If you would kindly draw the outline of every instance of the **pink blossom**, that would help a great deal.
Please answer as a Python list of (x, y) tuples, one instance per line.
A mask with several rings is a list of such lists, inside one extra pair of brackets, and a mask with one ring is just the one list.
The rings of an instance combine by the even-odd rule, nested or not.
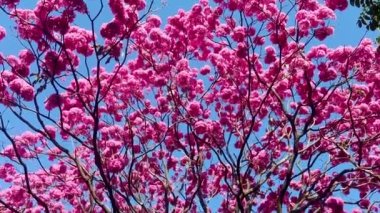
[(196, 133), (198, 134), (202, 134), (206, 133), (208, 128), (208, 124), (206, 122), (202, 121), (199, 121), (195, 123), (194, 128)]
[(202, 114), (202, 111), (200, 103), (196, 101), (193, 101), (189, 102), (189, 103), (187, 107), (188, 114), (193, 117), (196, 117)]
[(55, 139), (56, 135), (56, 128), (52, 126), (48, 125), (46, 127), (45, 125), (46, 133), (47, 134), (48, 134), (50, 138)]
[(161, 23), (162, 22), (160, 17), (156, 15), (150, 15), (147, 20), (147, 23), (150, 23), (152, 26), (158, 28), (156, 27), (160, 27)]
[(34, 88), (23, 80), (21, 79), (17, 79), (13, 80), (9, 83), (10, 89), (20, 95), (24, 100), (29, 101), (33, 100), (34, 96)]
[(46, 66), (46, 72), (48, 73), (44, 73), (50, 76), (53, 76), (61, 73), (66, 67), (66, 65), (61, 55), (54, 51), (48, 51), (45, 55), (44, 65)]
[(324, 81), (328, 81), (333, 80), (337, 77), (337, 71), (331, 68), (329, 69), (325, 69), (321, 70), (319, 76), (320, 80)]
[(90, 56), (93, 53), (94, 49), (93, 49), (91, 44), (92, 40), (92, 35), (91, 31), (90, 31), (76, 27), (71, 27), (68, 31), (65, 36), (65, 41), (66, 47), (72, 50), (76, 50), (77, 52), (86, 56)]
[(54, 174), (62, 174), (66, 172), (67, 171), (67, 167), (64, 163), (60, 162), (59, 164), (56, 164), (50, 167), (50, 172), (52, 172)]
[(361, 213), (363, 212), (359, 209), (355, 208), (356, 209), (353, 209), (351, 213)]
[(50, 111), (55, 108), (60, 106), (61, 104), (61, 96), (58, 94), (53, 94), (48, 97), (48, 98), (45, 102), (45, 108)]
[(21, 77), (28, 77), (29, 73), (29, 68), (24, 64), (20, 64), (22, 63), (18, 64), (17, 64), (12, 67), (12, 72), (16, 74)]
[(108, 163), (108, 168), (110, 172), (115, 173), (121, 172), (124, 168), (126, 163), (127, 163), (127, 159), (124, 157), (120, 155), (115, 155), (117, 156), (110, 157), (112, 158), (108, 160), (107, 165)]
[(232, 38), (236, 41), (239, 42), (243, 42), (245, 38), (245, 28), (244, 28), (240, 26), (239, 26), (235, 28), (232, 34)]
[(322, 27), (317, 29), (316, 29), (314, 33), (315, 37), (319, 40), (321, 41), (325, 39), (327, 37), (333, 34), (334, 30), (332, 27)]
[(359, 203), (360, 207), (367, 209), (369, 208), (367, 207), (369, 207), (371, 203), (369, 199), (361, 199)]
[(265, 38), (264, 37), (256, 36), (254, 39), (254, 43), (257, 45), (263, 45), (265, 42)]
[(340, 198), (334, 197), (330, 197), (324, 202), (326, 203), (326, 207), (330, 208), (333, 212), (341, 213), (345, 212), (343, 210), (344, 201)]
[(313, 58), (319, 58), (326, 57), (329, 51), (328, 47), (327, 46), (322, 44), (323, 45), (320, 45), (312, 47), (308, 54), (307, 53), (308, 58), (312, 59)]
[[(320, 19), (335, 19), (336, 17), (335, 13), (329, 8), (324, 6), (322, 6), (315, 12), (317, 13), (317, 17)], [(343, 0), (339, 0), (341, 1)]]
[(10, 55), (6, 57), (6, 59), (10, 66), (12, 67), (20, 64), (21, 62), (19, 58), (13, 55)]
[(0, 26), (0, 40), (4, 39), (4, 38), (6, 35), (6, 31), (4, 27)]
[(308, 32), (310, 30), (311, 26), (310, 22), (308, 22), (310, 21), (305, 19), (298, 22), (300, 23), (298, 24), (299, 28), (302, 32)]
[(181, 87), (185, 88), (189, 86), (190, 86), (191, 75), (188, 71), (184, 70), (185, 71), (181, 71), (177, 74), (176, 79), (178, 83)]
[(1, 166), (0, 167), (0, 179), (7, 179), (7, 178), (12, 176), (16, 174), (17, 173), (16, 170), (13, 165), (9, 163), (6, 163)]
[(209, 74), (211, 70), (210, 66), (206, 65), (202, 67), (199, 72), (203, 75), (205, 75)]
[(19, 52), (19, 57), (23, 63), (27, 64), (25, 65), (29, 65), (31, 64), (35, 61), (35, 57), (33, 53), (29, 50), (25, 49)]
[(326, 0), (326, 6), (327, 6), (333, 10), (340, 10), (342, 11), (346, 9), (348, 5), (348, 1), (346, 0)]
[(276, 53), (275, 49), (271, 46), (269, 46), (265, 48), (266, 54), (264, 61), (265, 63), (269, 64), (274, 62), (275, 60), (276, 62)]
[(100, 33), (104, 38), (111, 39), (116, 36), (120, 34), (122, 27), (121, 23), (119, 21), (115, 20), (114, 20), (110, 22), (101, 26), (101, 30)]

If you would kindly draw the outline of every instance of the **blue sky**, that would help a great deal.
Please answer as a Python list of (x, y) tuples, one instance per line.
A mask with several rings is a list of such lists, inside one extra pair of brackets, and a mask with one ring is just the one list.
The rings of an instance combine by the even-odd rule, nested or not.
[[(364, 29), (359, 29), (356, 24), (357, 19), (360, 12), (358, 8), (349, 7), (346, 11), (337, 13), (337, 20), (330, 22), (331, 25), (335, 27), (334, 35), (329, 38), (325, 41), (326, 45), (330, 47), (335, 47), (343, 45), (349, 45), (356, 46), (364, 36), (369, 37), (374, 39), (380, 32), (368, 32)], [(4, 40), (0, 42), (0, 52), (1, 52), (7, 55), (10, 54), (17, 54), (20, 49), (21, 51), (21, 46), (19, 42), (15, 37), (15, 32), (12, 28), (12, 24), (4, 13), (0, 11), (0, 25), (6, 28), (8, 32), (8, 37)], [(158, 15), (162, 18), (164, 23), (168, 16), (176, 14), (177, 10), (181, 8), (186, 10), (190, 9), (193, 4), (198, 1), (192, 0), (168, 0), (164, 2), (166, 3), (158, 4), (153, 8), (158, 11), (154, 13)], [(14, 128), (14, 134), (17, 134), (23, 131), (23, 128)], [(5, 137), (0, 133), (0, 147)], [(11, 124), (14, 127), (18, 127), (19, 123), (15, 122)], [(30, 6), (30, 2), (34, 2), (34, 1), (25, 0), (22, 2), (29, 2), (27, 5)], [(94, 0), (90, 0), (86, 2), (97, 2)], [(80, 25), (82, 25), (81, 21), (76, 22)], [(111, 17), (106, 17), (107, 19)], [(1, 158), (0, 162), (2, 162)]]
[[(356, 23), (358, 16), (360, 12), (360, 9), (349, 6), (349, 8), (342, 12), (337, 11), (337, 18), (335, 21), (331, 21), (330, 24), (335, 27), (335, 31), (333, 36), (329, 37), (325, 42), (328, 46), (333, 47), (344, 45), (349, 45), (356, 46), (363, 36), (375, 38), (379, 31), (373, 32), (368, 32), (363, 28), (361, 29), (357, 27)], [(183, 9), (187, 10), (191, 8), (192, 5), (199, 1), (193, 0), (161, 0), (161, 2), (156, 0), (156, 3), (154, 9), (156, 10), (155, 14), (159, 15), (162, 19), (163, 23), (165, 23), (167, 17), (176, 13), (179, 9)], [(10, 22), (8, 17), (2, 12), (0, 12), (0, 25), (7, 29), (7, 38), (0, 42), (0, 51), (6, 54), (13, 53), (13, 54), (17, 53), (20, 49), (18, 41), (14, 39), (15, 32), (12, 28), (12, 22)], [(27, 6), (28, 7), (33, 6), (33, 2), (36, 0), (32, 0), (24, 1), (26, 0), (22, 1), (21, 7)], [(90, 5), (91, 4), (98, 1), (92, 0), (87, 1)], [(76, 22), (80, 25), (82, 20), (80, 22)]]

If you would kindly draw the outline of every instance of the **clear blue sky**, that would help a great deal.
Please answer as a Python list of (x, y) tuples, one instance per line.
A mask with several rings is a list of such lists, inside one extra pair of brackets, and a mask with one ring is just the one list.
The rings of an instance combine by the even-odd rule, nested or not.
[[(335, 32), (333, 36), (327, 39), (325, 43), (330, 47), (335, 47), (343, 45), (349, 45), (356, 46), (365, 34), (366, 37), (375, 38), (379, 32), (368, 32), (367, 35), (365, 29), (359, 29), (356, 24), (356, 23), (360, 10), (356, 8), (349, 7), (346, 11), (337, 13), (337, 20), (331, 21), (331, 25), (335, 27)], [(8, 35), (6, 39), (0, 42), (0, 52), (1, 52), (7, 55), (10, 54), (17, 54), (21, 47), (18, 40), (14, 38), (15, 32), (12, 28), (12, 24), (4, 13), (0, 11), (0, 25), (6, 28)], [(167, 0), (165, 5), (157, 4), (155, 8), (157, 10), (156, 14), (158, 14), (162, 19), (164, 23), (167, 17), (175, 14), (178, 9), (182, 8), (186, 10), (190, 9), (193, 4), (198, 1), (192, 0)], [(18, 134), (24, 131), (22, 128), (14, 128), (13, 134)], [(4, 136), (0, 133), (0, 146), (3, 144)], [(32, 0), (25, 0), (21, 2), (29, 2), (26, 4), (30, 7)], [(10, 126), (18, 127), (19, 123), (15, 122)], [(0, 157), (0, 163), (4, 160)], [(92, 0), (86, 2), (97, 2)], [(79, 20), (78, 24), (81, 25), (82, 24)], [(111, 17), (106, 17), (107, 19)]]

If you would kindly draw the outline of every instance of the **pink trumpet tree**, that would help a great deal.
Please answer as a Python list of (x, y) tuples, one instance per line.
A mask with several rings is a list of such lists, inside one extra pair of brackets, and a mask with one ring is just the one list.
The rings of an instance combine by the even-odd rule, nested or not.
[(8, 18), (12, 29), (0, 27), (0, 42), (4, 44), (10, 38), (20, 49), (19, 53), (13, 54), (2, 48), (0, 58), (0, 212), (7, 212), (221, 212), (365, 212), (379, 211), (380, 168), (380, 53), (370, 39), (364, 39), (355, 47), (346, 46), (331, 48), (323, 44), (326, 38), (333, 35), (334, 29), (329, 23), (336, 17), (334, 10), (344, 10), (347, 6), (347, 0), (280, 0), (201, 0), (187, 11), (181, 10), (165, 20), (154, 14), (160, 5), (152, 0), (42, 0), (28, 2), (28, 7), (18, 0), (0, 0), (1, 15)]

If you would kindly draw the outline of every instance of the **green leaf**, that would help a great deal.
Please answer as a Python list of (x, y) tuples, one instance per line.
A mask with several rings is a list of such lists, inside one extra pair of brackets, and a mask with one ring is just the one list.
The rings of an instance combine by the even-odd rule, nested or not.
[(377, 43), (380, 44), (380, 37), (377, 37), (376, 40)]
[(361, 28), (363, 25), (361, 21), (359, 19), (357, 22), (358, 27)]
[(355, 0), (355, 5), (356, 7), (360, 7), (361, 5), (360, 4), (360, 0)]

